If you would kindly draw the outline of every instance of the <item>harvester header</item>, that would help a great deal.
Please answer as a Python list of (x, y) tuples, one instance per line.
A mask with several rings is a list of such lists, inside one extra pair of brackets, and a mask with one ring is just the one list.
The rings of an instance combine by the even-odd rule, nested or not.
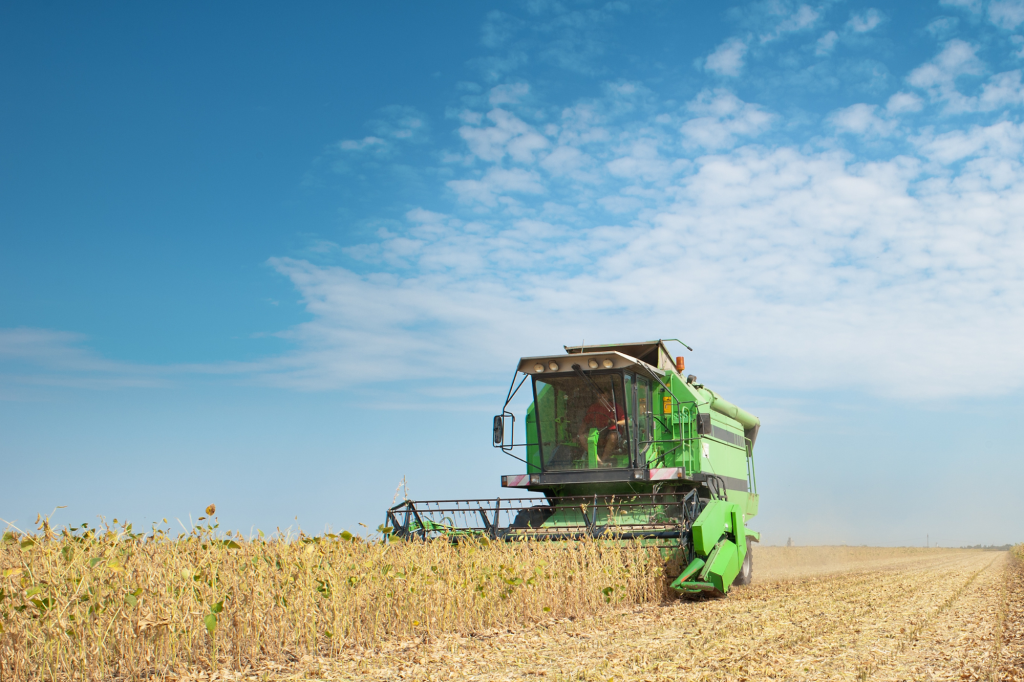
[[(530, 538), (560, 540), (597, 537), (616, 542), (636, 541), (661, 547), (667, 559), (673, 588), (685, 594), (726, 593), (733, 583), (746, 584), (753, 574), (750, 544), (760, 537), (745, 526), (759, 511), (752, 453), (760, 425), (759, 419), (701, 384), (693, 374), (684, 377), (685, 359), (672, 357), (663, 340), (631, 343), (564, 347), (564, 353), (520, 358), (501, 413), (493, 418), (493, 444), (525, 465), (525, 472), (502, 476), (502, 486), (544, 497), (426, 502), (405, 501), (387, 512), (392, 538), (443, 537), (454, 541), (479, 535), (510, 541)], [(508, 406), (527, 382), (533, 397), (520, 427)]]

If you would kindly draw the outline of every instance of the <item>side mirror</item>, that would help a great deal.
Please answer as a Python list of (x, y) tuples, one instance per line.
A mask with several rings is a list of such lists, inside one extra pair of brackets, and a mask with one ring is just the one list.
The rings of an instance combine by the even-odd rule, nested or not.
[(504, 424), (502, 415), (496, 415), (493, 419), (493, 444), (497, 446), (503, 444), (503, 438)]

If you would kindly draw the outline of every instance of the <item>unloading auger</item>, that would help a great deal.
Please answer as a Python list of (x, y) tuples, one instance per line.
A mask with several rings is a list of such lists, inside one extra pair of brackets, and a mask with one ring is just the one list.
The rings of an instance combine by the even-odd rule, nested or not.
[[(662, 549), (673, 589), (682, 594), (727, 593), (732, 584), (747, 585), (752, 578), (752, 544), (761, 538), (746, 525), (759, 511), (753, 455), (760, 419), (727, 401), (684, 372), (684, 357), (671, 358), (663, 340), (636, 343), (565, 347), (566, 354), (521, 358), (501, 412), (493, 421), (493, 446), (525, 463), (525, 473), (502, 476), (502, 486), (544, 496), (483, 500), (405, 501), (387, 510), (386, 532), (390, 537), (405, 540), (443, 538), (456, 542), (475, 537), (495, 541), (600, 539), (611, 542), (635, 541)], [(508, 405), (529, 378), (534, 397), (525, 418), (525, 442), (515, 443), (516, 420)]]

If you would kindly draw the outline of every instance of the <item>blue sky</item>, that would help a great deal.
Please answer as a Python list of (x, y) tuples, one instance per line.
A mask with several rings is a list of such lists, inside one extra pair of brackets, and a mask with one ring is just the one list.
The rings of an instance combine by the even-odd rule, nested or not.
[(557, 351), (563, 344), (680, 337), (695, 348), (686, 363), (700, 379), (763, 418), (757, 456), (765, 541), (892, 544), (1009, 542), (1024, 537), (1018, 497), (1024, 466), (1016, 434), (1024, 381), (1023, 194), (1024, 2), (1012, 0), (903, 3), (779, 2), (750, 3), (556, 2), (272, 6), (268, 4), (74, 6), (51, 3), (0, 6), (0, 303), (0, 467), (7, 482), (0, 517), (21, 524), (64, 504), (53, 520), (78, 523), (100, 514), (142, 522), (195, 515), (215, 501), (225, 525), (241, 528), (377, 526), (404, 475), (414, 497), (499, 495), (497, 476), (519, 469), (488, 447), (488, 428), (519, 356)]

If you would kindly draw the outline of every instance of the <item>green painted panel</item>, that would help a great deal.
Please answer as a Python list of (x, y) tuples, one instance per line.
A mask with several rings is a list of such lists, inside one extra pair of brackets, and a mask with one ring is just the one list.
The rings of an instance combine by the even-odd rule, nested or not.
[(759, 506), (759, 495), (752, 493), (747, 495), (746, 510), (746, 515), (748, 519), (757, 515)]
[(715, 556), (710, 558), (701, 575), (702, 579), (714, 585), (719, 591), (726, 593), (738, 574), (740, 565), (738, 558), (738, 549), (735, 543), (728, 540), (724, 540), (716, 549)]
[(692, 526), (694, 548), (698, 556), (708, 556), (724, 532), (732, 532), (732, 516), (730, 512), (737, 506), (733, 503), (717, 500), (712, 500), (707, 505)]
[(698, 574), (705, 565), (705, 560), (696, 557), (679, 576), (671, 583), (670, 588), (678, 590), (683, 588), (682, 582), (683, 583)]

